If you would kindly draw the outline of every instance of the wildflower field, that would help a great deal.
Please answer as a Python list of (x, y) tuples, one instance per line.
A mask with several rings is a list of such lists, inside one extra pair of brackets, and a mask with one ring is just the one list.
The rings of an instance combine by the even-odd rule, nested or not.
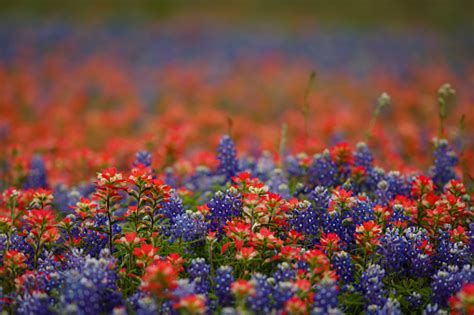
[(442, 42), (434, 34), (416, 30), (399, 33), (380, 30), (360, 33), (325, 28), (289, 34), (275, 30), (208, 26), (196, 27), (156, 24), (132, 28), (114, 24), (86, 27), (63, 22), (26, 25), (9, 22), (0, 27), (0, 314), (435, 314), (474, 314), (474, 224), (473, 220), (474, 124), (474, 87), (473, 40), (452, 36)]

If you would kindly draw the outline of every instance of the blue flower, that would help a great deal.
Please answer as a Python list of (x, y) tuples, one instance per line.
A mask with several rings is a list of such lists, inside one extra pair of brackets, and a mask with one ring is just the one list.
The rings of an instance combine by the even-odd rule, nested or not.
[(384, 285), (382, 281), (385, 275), (385, 272), (381, 266), (377, 264), (372, 264), (363, 272), (361, 277), (360, 284), (360, 288), (363, 294), (366, 301), (366, 305), (367, 311), (374, 306), (383, 307), (386, 301), (386, 291)]
[(445, 185), (451, 180), (456, 178), (454, 167), (458, 164), (459, 160), (455, 152), (449, 145), (447, 140), (441, 139), (435, 143), (436, 148), (433, 153), (434, 161), (434, 165), (430, 169), (429, 173), (432, 178), (434, 183), (439, 190), (442, 190)]
[(320, 283), (315, 286), (315, 295), (314, 308), (319, 311), (322, 311), (322, 313), (327, 313), (331, 309), (336, 308), (338, 304), (338, 290), (335, 282), (331, 280), (327, 279), (323, 279)]
[(139, 166), (137, 165), (142, 165), (145, 167), (151, 167), (152, 161), (152, 156), (150, 152), (144, 150), (142, 151), (138, 151), (135, 155), (135, 159), (132, 166), (135, 167)]
[(219, 191), (216, 192), (213, 197), (208, 204), (208, 207), (210, 212), (209, 217), (211, 224), (211, 229), (214, 230), (218, 229), (221, 230), (224, 225), (230, 220), (234, 217), (240, 216), (242, 212), (242, 202), (240, 197), (236, 191), (230, 188), (226, 193)]
[(70, 269), (64, 272), (64, 284), (60, 291), (60, 304), (62, 309), (69, 313), (84, 314), (90, 314), (109, 313), (117, 306), (122, 305), (122, 298), (116, 283), (118, 277), (113, 267), (115, 263), (113, 259), (108, 256), (108, 251), (106, 250), (101, 253), (102, 257), (98, 259), (92, 258), (85, 258), (82, 265), (75, 269)]
[(210, 283), (209, 279), (210, 267), (203, 258), (197, 258), (192, 260), (190, 265), (187, 270), (188, 273), (192, 282), (195, 287), (195, 293), (200, 294), (207, 294), (210, 289)]
[(231, 292), (231, 286), (235, 279), (232, 273), (232, 268), (229, 266), (220, 266), (216, 271), (216, 275), (214, 278), (214, 287), (213, 285), (214, 293), (218, 299), (219, 305), (226, 306), (230, 306), (233, 300), (233, 296)]
[(43, 160), (40, 155), (35, 155), (32, 159), (28, 175), (24, 184), (24, 188), (27, 189), (48, 188), (48, 183), (47, 179), (46, 168)]
[(446, 307), (448, 298), (453, 295), (460, 291), (463, 285), (470, 282), (474, 282), (474, 270), (471, 265), (467, 265), (460, 269), (458, 266), (449, 266), (441, 269), (433, 276), (431, 284), (432, 294), (431, 298), (433, 302), (443, 307)]
[(239, 163), (238, 163), (236, 151), (234, 143), (230, 137), (226, 135), (222, 137), (219, 146), (217, 150), (218, 154), (217, 159), (219, 160), (219, 164), (216, 173), (223, 176), (226, 182), (230, 181), (232, 177), (236, 176), (239, 171)]

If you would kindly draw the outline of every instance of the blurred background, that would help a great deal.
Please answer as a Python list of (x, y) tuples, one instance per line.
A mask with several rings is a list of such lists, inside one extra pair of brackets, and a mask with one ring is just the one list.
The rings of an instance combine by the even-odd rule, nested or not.
[[(390, 169), (410, 170), (431, 164), (432, 137), (448, 138), (466, 162), (472, 159), (474, 110), (474, 31), (474, 0), (447, 0), (349, 1), (329, 1), (2, 1), (0, 32), (0, 139), (4, 156), (25, 169), (32, 155), (42, 154), (53, 180), (75, 182), (84, 174), (109, 164), (127, 165), (137, 150), (145, 148), (154, 153), (156, 167), (179, 165), (184, 159), (194, 165), (215, 163), (207, 153), (214, 148), (222, 134), (231, 133), (240, 151), (257, 155), (267, 149), (276, 155), (284, 137), (290, 152), (316, 153), (339, 142), (369, 141), (381, 164)], [(446, 128), (439, 134), (437, 90), (446, 81), (456, 89), (456, 100), (449, 107)], [(367, 138), (368, 127), (381, 92), (387, 92), (393, 101), (381, 114), (372, 131), (373, 137)], [(317, 74), (313, 83), (308, 81), (313, 70)]]

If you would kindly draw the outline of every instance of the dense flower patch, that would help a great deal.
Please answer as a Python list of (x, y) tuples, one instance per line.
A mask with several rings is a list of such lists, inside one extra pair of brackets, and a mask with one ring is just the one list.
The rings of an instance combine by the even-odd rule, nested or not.
[(183, 174), (174, 171), (158, 172), (151, 167), (153, 157), (145, 151), (138, 152), (130, 169), (107, 168), (99, 172), (93, 184), (52, 192), (41, 159), (32, 166), (22, 186), (5, 189), (2, 194), (1, 239), (1, 306), (3, 310), (24, 314), (96, 314), (100, 313), (173, 314), (234, 313), (329, 314), (365, 312), (369, 314), (397, 314), (401, 312), (423, 312), (434, 315), (448, 309), (457, 314), (472, 314), (474, 271), (472, 267), (474, 228), (471, 197), (454, 171), (458, 161), (447, 140), (435, 140), (434, 166), (427, 172), (402, 173), (378, 168), (366, 143), (360, 143), (354, 148), (342, 142), (314, 156), (290, 155), (278, 160), (265, 155), (255, 159), (244, 156), (238, 159), (232, 138), (223, 136), (217, 151), (217, 166), (213, 169), (202, 167)]
[[(462, 72), (447, 64), (426, 62), (424, 69), (410, 66), (413, 48), (424, 56), (448, 53), (419, 33), (399, 37), (383, 33), (360, 35), (317, 32), (288, 39), (241, 33), (230, 43), (228, 31), (175, 33), (151, 27), (148, 31), (122, 31), (131, 48), (117, 50), (116, 29), (90, 30), (61, 28), (51, 27), (0, 33), (0, 76), (0, 311), (19, 314), (434, 314), (474, 314), (474, 240), (472, 167), (474, 158), (473, 67), (463, 60)], [(322, 69), (308, 79), (309, 69)], [(380, 90), (388, 91), (375, 99)]]

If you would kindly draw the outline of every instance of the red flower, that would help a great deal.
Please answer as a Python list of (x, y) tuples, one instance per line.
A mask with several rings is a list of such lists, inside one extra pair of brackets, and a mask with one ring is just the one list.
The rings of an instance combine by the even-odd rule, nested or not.
[(140, 247), (135, 248), (133, 251), (133, 255), (139, 260), (143, 262), (148, 263), (152, 261), (157, 253), (159, 249), (160, 248), (154, 247), (150, 244), (143, 243)]
[(71, 206), (71, 208), (75, 210), (75, 213), (81, 217), (83, 219), (90, 217), (94, 217), (96, 214), (97, 208), (97, 204), (96, 204), (90, 200), (83, 197), (81, 197), (80, 201), (75, 205), (77, 206)]
[(314, 274), (321, 274), (326, 271), (328, 271), (330, 267), (330, 263), (328, 258), (325, 253), (319, 250), (315, 249), (311, 250), (309, 250), (304, 253), (303, 257), (306, 262), (310, 265)]
[(44, 243), (51, 243), (57, 241), (59, 238), (60, 237), (58, 229), (54, 227), (50, 227), (46, 229), (46, 230), (41, 236), (41, 242)]
[(367, 249), (371, 249), (371, 247), (379, 244), (379, 240), (382, 231), (380, 226), (376, 224), (376, 223), (373, 220), (362, 223), (364, 224), (356, 226), (356, 232), (355, 236), (357, 244), (363, 244)]
[(433, 246), (427, 240), (423, 240), (419, 246), (417, 248), (421, 250), (423, 254), (429, 255), (429, 256), (431, 255), (433, 250)]
[(161, 202), (166, 202), (170, 200), (171, 194), (170, 196), (171, 187), (165, 184), (161, 181), (157, 179), (156, 179), (152, 181), (152, 185), (151, 194), (153, 199), (158, 201)]
[(449, 191), (453, 195), (458, 197), (463, 195), (466, 194), (466, 189), (464, 185), (461, 181), (457, 180), (452, 180), (445, 186), (445, 190)]
[(300, 241), (304, 240), (304, 236), (303, 234), (293, 230), (292, 230), (287, 233), (288, 239), (287, 237), (287, 242), (291, 244), (295, 244)]
[(262, 246), (269, 249), (273, 249), (282, 245), (283, 241), (278, 238), (274, 236), (275, 233), (266, 228), (261, 228), (259, 232), (257, 233), (253, 233), (251, 236), (251, 241), (252, 245), (257, 246)]
[(242, 247), (236, 255), (236, 259), (248, 261), (256, 257), (258, 253), (255, 248), (251, 247)]
[(185, 262), (184, 260), (179, 254), (175, 253), (170, 253), (166, 258), (167, 261), (171, 263), (174, 268), (179, 272), (183, 271), (184, 270), (183, 266)]
[(347, 143), (340, 143), (330, 149), (330, 153), (332, 161), (338, 165), (347, 164), (351, 165), (353, 162), (353, 158), (352, 151)]
[(137, 246), (140, 243), (144, 241), (144, 238), (142, 238), (138, 237), (136, 232), (129, 232), (127, 233), (119, 239), (115, 241), (115, 243), (123, 245), (128, 248), (133, 248)]
[(117, 186), (122, 186), (125, 182), (121, 173), (117, 172), (115, 168), (107, 168), (102, 171), (97, 173), (97, 180), (96, 184), (99, 186), (110, 186), (108, 187)]
[(298, 297), (295, 296), (286, 301), (285, 306), (285, 310), (288, 314), (293, 315), (301, 315), (308, 314), (306, 303)]
[(204, 217), (208, 215), (209, 213), (210, 215), (210, 210), (207, 204), (202, 205), (198, 206), (197, 207), (197, 211), (203, 215)]
[(250, 224), (237, 220), (232, 220), (227, 223), (224, 227), (224, 231), (225, 231), (227, 236), (233, 239), (237, 239), (241, 240), (244, 239), (249, 236), (251, 231), (250, 228)]
[(198, 314), (205, 314), (206, 309), (206, 305), (205, 302), (206, 298), (202, 295), (190, 295), (180, 299), (179, 302), (174, 305), (175, 308), (184, 312), (191, 315)]
[(288, 246), (284, 246), (280, 249), (280, 253), (279, 253), (276, 258), (281, 258), (288, 261), (293, 260), (300, 260), (301, 258), (301, 248), (299, 247)]
[(253, 295), (255, 294), (255, 289), (253, 285), (248, 281), (240, 279), (231, 284), (231, 290), (233, 294), (240, 298)]
[(427, 176), (423, 175), (420, 175), (415, 178), (415, 180), (412, 185), (412, 195), (417, 197), (422, 196), (427, 193), (433, 192), (435, 188), (435, 186), (431, 178)]
[(133, 168), (129, 177), (128, 180), (129, 183), (141, 188), (144, 189), (150, 188), (152, 184), (152, 178), (151, 169), (143, 166), (144, 165), (139, 164), (137, 167)]
[(5, 254), (3, 263), (4, 267), (14, 269), (26, 269), (27, 267), (26, 262), (27, 258), (23, 253), (16, 250), (8, 250)]
[(332, 193), (331, 200), (330, 200), (328, 209), (329, 213), (331, 213), (335, 211), (339, 212), (339, 213), (352, 207), (354, 204), (356, 200), (352, 195), (352, 191), (347, 191), (341, 188), (336, 188)]
[(469, 244), (469, 239), (464, 228), (465, 227), (459, 226), (458, 227), (450, 231), (449, 232), (451, 239), (452, 242), (462, 242), (466, 244)]
[(169, 292), (177, 287), (178, 272), (172, 264), (168, 261), (162, 261), (158, 260), (146, 268), (145, 272), (142, 278), (142, 283), (141, 285), (144, 290), (149, 291), (153, 293), (158, 297), (167, 297), (169, 294)]
[(338, 250), (339, 248), (340, 239), (339, 236), (335, 233), (329, 233), (327, 234), (323, 233), (320, 239), (320, 248), (327, 251), (328, 252), (333, 252)]
[(44, 208), (52, 204), (54, 197), (51, 191), (40, 188), (33, 193), (33, 198), (30, 204), (31, 207), (40, 208)]
[(451, 314), (454, 315), (470, 314), (474, 314), (474, 283), (467, 283), (462, 288), (456, 295), (449, 298), (449, 305), (451, 310)]
[(29, 211), (26, 216), (25, 221), (35, 229), (40, 227), (42, 226), (49, 227), (55, 224), (55, 218), (54, 214), (51, 210), (39, 209), (34, 209), (30, 211)]

